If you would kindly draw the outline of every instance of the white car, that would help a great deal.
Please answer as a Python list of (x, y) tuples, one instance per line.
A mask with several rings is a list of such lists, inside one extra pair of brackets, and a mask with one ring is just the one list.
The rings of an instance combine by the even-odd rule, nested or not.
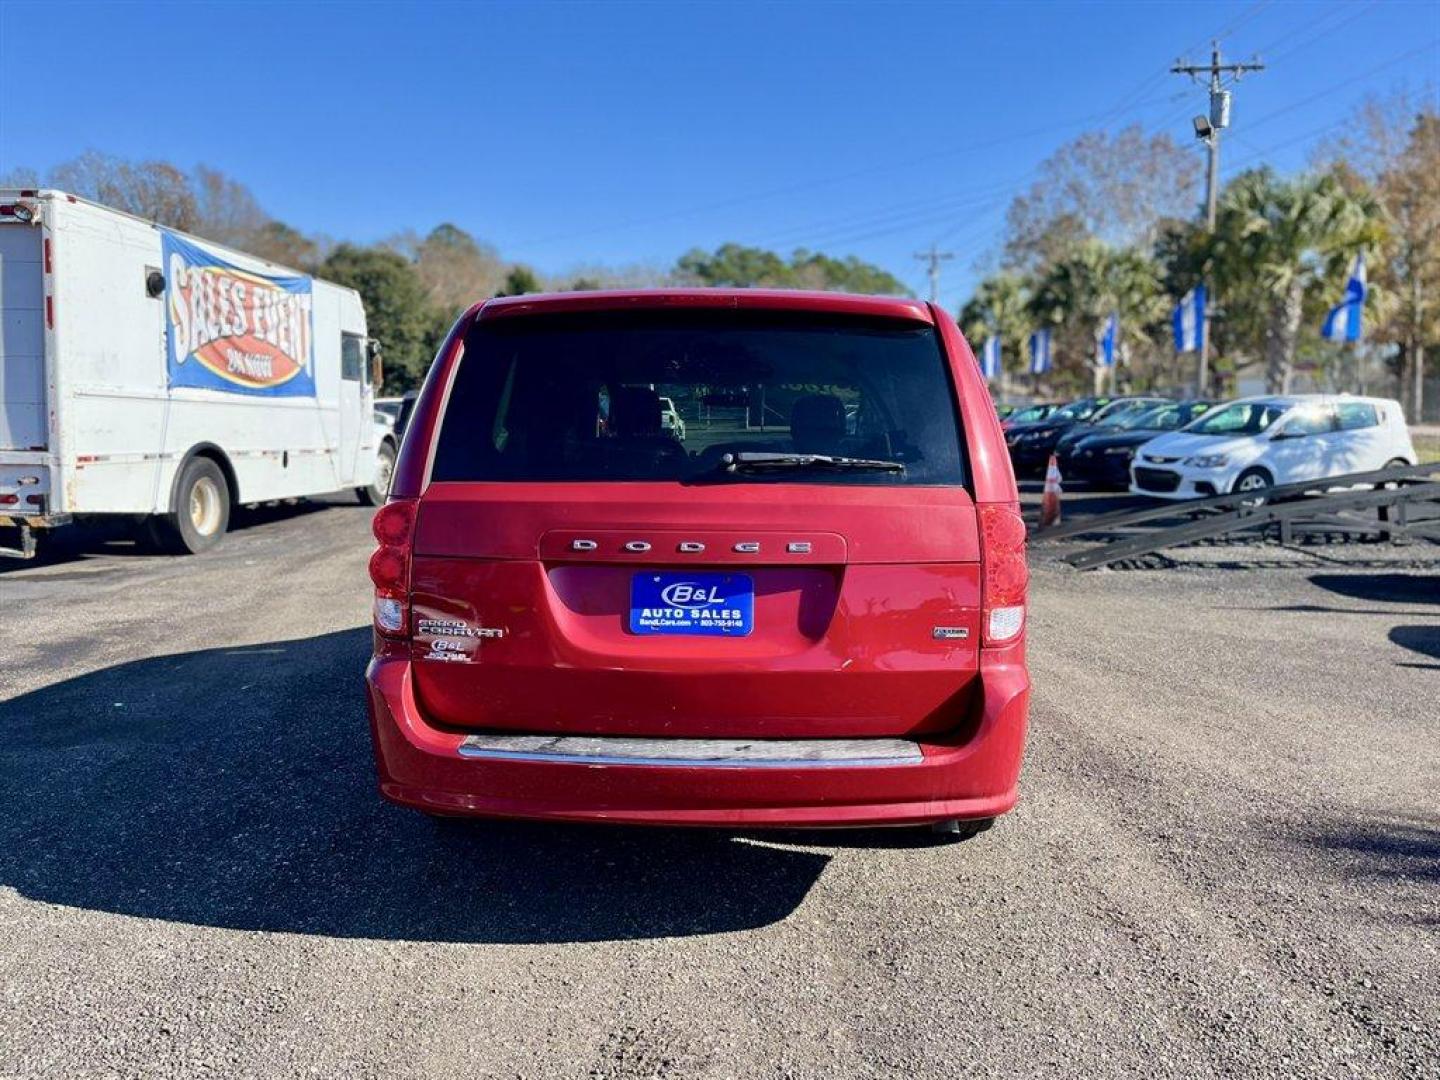
[(403, 397), (379, 397), (374, 400), (374, 408), (377, 413), (383, 413), (388, 419), (392, 427), (399, 414), (403, 401)]
[(683, 442), (686, 438), (686, 427), (683, 419), (678, 412), (673, 401), (670, 397), (660, 396), (659, 401), (661, 408), (661, 422), (662, 430), (672, 435), (678, 440)]
[(1399, 403), (1389, 399), (1320, 395), (1251, 397), (1220, 405), (1178, 431), (1162, 435), (1142, 445), (1131, 468), (1131, 493), (1175, 500), (1251, 491), (1258, 492), (1274, 486), (1416, 463), (1417, 458)]

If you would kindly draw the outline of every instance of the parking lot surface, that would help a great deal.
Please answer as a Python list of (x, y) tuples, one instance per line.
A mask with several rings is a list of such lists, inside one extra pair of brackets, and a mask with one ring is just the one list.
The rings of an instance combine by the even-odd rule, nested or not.
[(444, 828), (376, 797), (359, 678), (368, 653), (368, 513), (339, 503), (252, 514), (218, 551), (191, 559), (151, 558), (95, 541), (0, 578), (0, 1077), (552, 1077), (1117, 1076), (1121, 1075), (1436, 1076), (1440, 1054), (1440, 573), (1422, 562), (1315, 558), (1080, 574), (1038, 553), (1031, 604), (1032, 732), (1018, 811), (964, 845), (929, 847), (905, 833), (744, 834), (496, 824)]

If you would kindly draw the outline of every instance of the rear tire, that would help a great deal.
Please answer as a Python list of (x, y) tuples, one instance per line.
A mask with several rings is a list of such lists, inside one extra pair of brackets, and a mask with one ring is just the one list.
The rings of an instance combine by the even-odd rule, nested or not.
[(995, 818), (984, 819), (950, 819), (934, 823), (929, 827), (933, 843), (939, 844), (960, 843), (988, 830), (994, 825)]
[(356, 495), (363, 506), (378, 506), (384, 503), (387, 498), (393, 475), (396, 456), (395, 447), (387, 441), (382, 443), (377, 453), (375, 476), (371, 484), (356, 488)]
[(1237, 479), (1232, 489), (1232, 494), (1247, 494), (1246, 498), (1240, 504), (1249, 508), (1257, 508), (1265, 505), (1268, 500), (1267, 490), (1274, 485), (1270, 474), (1263, 469), (1253, 468), (1244, 471)]
[(176, 488), (175, 505), (169, 513), (151, 518), (148, 530), (157, 549), (172, 554), (196, 554), (213, 547), (220, 542), (228, 527), (230, 512), (230, 493), (224, 476), (218, 465), (210, 458), (194, 457), (183, 464)]
[[(1386, 470), (1398, 468), (1408, 467), (1411, 463), (1405, 459), (1397, 457), (1387, 461), (1383, 467)], [(1393, 490), (1400, 486), (1398, 480), (1388, 480), (1379, 482), (1375, 485), (1376, 489)]]

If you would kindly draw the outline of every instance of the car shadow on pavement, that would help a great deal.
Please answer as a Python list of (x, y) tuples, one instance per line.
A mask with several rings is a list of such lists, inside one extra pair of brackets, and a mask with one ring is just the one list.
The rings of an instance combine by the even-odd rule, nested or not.
[(0, 885), (46, 903), (216, 927), (381, 939), (513, 943), (592, 941), (706, 934), (758, 927), (783, 919), (800, 904), (829, 861), (827, 854), (785, 849), (715, 832), (509, 823), (438, 826), (421, 815), (384, 804), (377, 795), (360, 677), (370, 649), (368, 626), (304, 639), (154, 657), (105, 668), (0, 702)]
[(1428, 625), (1404, 625), (1392, 627), (1388, 635), (1390, 642), (1437, 662), (1433, 663), (1422, 663), (1408, 662), (1404, 666), (1432, 669), (1440, 669), (1440, 624)]
[(1417, 883), (1440, 884), (1440, 823), (1408, 817), (1368, 818), (1362, 816), (1333, 821), (1327, 825), (1309, 826), (1301, 838), (1308, 844), (1326, 850), (1347, 855), (1352, 859), (1351, 870), (1368, 875)]
[[(32, 559), (0, 558), (0, 575), (41, 566), (64, 564), (104, 556), (124, 558), (144, 557), (161, 558), (182, 557), (158, 553), (148, 541), (139, 539), (139, 526), (127, 517), (117, 515), (112, 517), (97, 517), (38, 534), (36, 555)], [(345, 505), (346, 495), (324, 496), (319, 502), (308, 499), (262, 506), (233, 508), (227, 532), (231, 533), (301, 517)], [(348, 496), (349, 508), (355, 509), (354, 496)]]
[(1440, 605), (1440, 576), (1431, 574), (1387, 573), (1319, 573), (1308, 576), (1311, 584), (1330, 592), (1350, 598), (1383, 603), (1424, 603)]

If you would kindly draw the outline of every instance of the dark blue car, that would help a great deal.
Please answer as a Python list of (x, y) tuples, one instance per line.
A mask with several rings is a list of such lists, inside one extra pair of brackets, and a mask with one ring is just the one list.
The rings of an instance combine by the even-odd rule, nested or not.
[(1093, 486), (1111, 489), (1128, 489), (1130, 482), (1130, 465), (1138, 448), (1159, 435), (1179, 429), (1212, 408), (1216, 402), (1205, 400), (1190, 400), (1160, 405), (1126, 417), (1123, 423), (1114, 428), (1091, 434), (1073, 445), (1060, 465), (1063, 478), (1067, 480), (1082, 480)]

